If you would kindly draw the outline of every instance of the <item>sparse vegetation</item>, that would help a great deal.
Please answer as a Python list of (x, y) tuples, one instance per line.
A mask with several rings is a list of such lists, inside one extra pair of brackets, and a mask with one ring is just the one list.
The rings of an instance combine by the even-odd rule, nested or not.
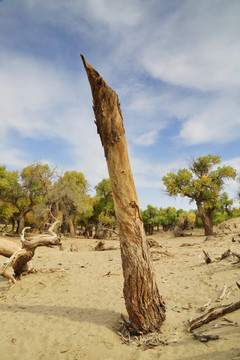
[(180, 195), (189, 198), (192, 203), (194, 200), (197, 206), (198, 213), (197, 215), (201, 218), (205, 232), (205, 235), (213, 235), (213, 214), (224, 209), (229, 211), (231, 203), (223, 194), (221, 197), (221, 192), (225, 181), (229, 179), (235, 179), (236, 175), (236, 170), (230, 166), (225, 166), (214, 168), (214, 166), (220, 164), (220, 157), (209, 154), (209, 155), (192, 160), (188, 168), (181, 169), (176, 173), (172, 172), (163, 177), (163, 181), (169, 195), (174, 196)]
[[(69, 233), (72, 237), (76, 235), (79, 228), (91, 236), (93, 232), (93, 227), (97, 231), (102, 228), (115, 228), (116, 222), (111, 184), (109, 179), (104, 179), (95, 186), (96, 196), (90, 196), (89, 191), (90, 186), (87, 182), (83, 173), (75, 171), (67, 172), (61, 177), (55, 169), (50, 169), (48, 164), (34, 163), (19, 171), (8, 171), (5, 166), (0, 166), (0, 232), (16, 231), (19, 235), (25, 225), (42, 231), (45, 223), (52, 221), (50, 212), (57, 218), (62, 220), (61, 233)], [(220, 163), (220, 156), (207, 155), (209, 156), (200, 157), (190, 163), (189, 169), (182, 169), (176, 173), (170, 173), (163, 177), (163, 181), (170, 196), (175, 196), (179, 195), (188, 197), (191, 203), (195, 201), (198, 210), (193, 209), (187, 212), (182, 209), (155, 207), (149, 204), (145, 210), (141, 210), (142, 219), (144, 224), (145, 232), (150, 235), (156, 230), (162, 229), (166, 231), (173, 228), (180, 219), (187, 219), (188, 227), (204, 228), (206, 234), (212, 234), (212, 227), (232, 218), (240, 216), (240, 207), (234, 207), (234, 200), (229, 198), (227, 192), (221, 192), (225, 179), (236, 179), (236, 170), (229, 166), (213, 168)]]

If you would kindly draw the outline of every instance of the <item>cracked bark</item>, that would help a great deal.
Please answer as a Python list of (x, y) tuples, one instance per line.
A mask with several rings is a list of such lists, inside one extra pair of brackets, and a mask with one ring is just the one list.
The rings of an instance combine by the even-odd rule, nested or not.
[(91, 88), (93, 99), (93, 108), (95, 115), (97, 130), (100, 136), (106, 159), (113, 193), (114, 205), (119, 228), (120, 245), (124, 280), (124, 295), (126, 307), (132, 327), (135, 331), (144, 333), (159, 330), (165, 318), (165, 305), (159, 293), (144, 231), (138, 203), (137, 195), (130, 165), (128, 154), (122, 115), (119, 100), (117, 94), (109, 87), (96, 70), (89, 65), (81, 55)]

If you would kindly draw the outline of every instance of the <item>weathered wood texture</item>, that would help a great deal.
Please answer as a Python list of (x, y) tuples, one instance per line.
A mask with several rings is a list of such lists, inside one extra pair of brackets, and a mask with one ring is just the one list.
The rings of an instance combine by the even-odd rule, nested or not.
[(189, 333), (190, 332), (197, 328), (201, 327), (201, 326), (210, 322), (224, 315), (240, 309), (240, 301), (227, 305), (225, 305), (217, 307), (212, 308), (205, 314), (195, 319), (190, 322), (190, 326), (188, 329)]
[(114, 205), (119, 228), (120, 243), (124, 281), (124, 295), (126, 306), (133, 329), (138, 332), (142, 332), (146, 333), (150, 331), (159, 330), (165, 318), (165, 306), (160, 295), (158, 290), (146, 240), (135, 187), (131, 169), (128, 154), (122, 115), (119, 100), (117, 94), (109, 87), (96, 70), (91, 67), (81, 55), (91, 88), (93, 99), (93, 107), (95, 115), (97, 128), (99, 134), (103, 145), (113, 192)]
[(18, 245), (12, 241), (11, 241), (1, 238), (0, 241), (0, 255), (10, 258), (16, 250), (17, 251), (20, 247), (20, 245)]
[[(22, 248), (17, 248), (10, 256), (2, 254), (0, 254), (10, 258), (0, 267), (0, 275), (7, 278), (12, 282), (15, 283), (16, 281), (13, 275), (8, 272), (8, 267), (12, 266), (14, 273), (16, 277), (27, 271), (33, 267), (28, 265), (34, 255), (35, 249), (39, 246), (52, 246), (54, 245), (61, 246), (61, 238), (57, 236), (57, 235), (54, 231), (55, 226), (61, 222), (59, 221), (55, 221), (48, 230), (49, 234), (43, 234), (30, 237), (26, 240), (24, 236), (24, 231), (28, 228), (24, 228), (21, 236)], [(9, 252), (12, 249), (8, 248)]]

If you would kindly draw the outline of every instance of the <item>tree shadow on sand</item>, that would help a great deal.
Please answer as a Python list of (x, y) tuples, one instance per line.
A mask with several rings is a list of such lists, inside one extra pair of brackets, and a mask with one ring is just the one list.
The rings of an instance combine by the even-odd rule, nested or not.
[(67, 319), (72, 321), (81, 322), (86, 322), (93, 323), (97, 325), (104, 326), (115, 332), (119, 326), (119, 322), (121, 314), (112, 310), (92, 308), (86, 308), (66, 306), (55, 305), (51, 306), (43, 305), (26, 305), (22, 304), (16, 305), (0, 304), (0, 310), (6, 312), (21, 312), (26, 313), (37, 314), (49, 317), (50, 316)]

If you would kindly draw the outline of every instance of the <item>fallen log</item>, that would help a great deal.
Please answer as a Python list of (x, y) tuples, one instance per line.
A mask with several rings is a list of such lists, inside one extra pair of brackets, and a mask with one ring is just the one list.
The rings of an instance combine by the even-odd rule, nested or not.
[(240, 301), (227, 305), (223, 305), (216, 307), (212, 308), (205, 314), (197, 318), (190, 321), (190, 327), (188, 328), (188, 332), (190, 332), (195, 329), (201, 327), (201, 326), (210, 322), (228, 313), (230, 313), (236, 310), (240, 309)]
[[(38, 246), (61, 246), (61, 239), (54, 231), (55, 226), (61, 222), (57, 220), (50, 226), (48, 230), (49, 234), (42, 234), (30, 237), (27, 239), (25, 239), (25, 231), (29, 228), (24, 228), (21, 236), (22, 248), (18, 248), (10, 257), (8, 260), (6, 260), (0, 268), (0, 275), (6, 278), (11, 282), (16, 283), (15, 277), (21, 276), (24, 272), (29, 271), (28, 265), (33, 256), (34, 256), (35, 250)], [(14, 276), (8, 272), (8, 267), (12, 266), (14, 272)]]
[(18, 245), (12, 241), (11, 241), (4, 239), (1, 238), (0, 241), (0, 255), (5, 256), (3, 257), (8, 257), (8, 258), (12, 256), (14, 252), (15, 252), (21, 248), (19, 243), (19, 245)]
[[(11, 241), (3, 239), (0, 239), (0, 255), (4, 256), (5, 257), (10, 258), (21, 249), (21, 245), (19, 243), (19, 245)], [(0, 269), (0, 275), (4, 276), (5, 277), (9, 279), (9, 280), (13, 282), (14, 277), (11, 276), (7, 271), (6, 273), (6, 269), (5, 265), (6, 263), (5, 261), (1, 268)], [(24, 267), (24, 273), (29, 273), (34, 271), (33, 265), (32, 264), (30, 260)], [(1, 270), (3, 273), (1, 274)], [(9, 264), (7, 267), (10, 266)], [(4, 269), (5, 267), (5, 271)]]

